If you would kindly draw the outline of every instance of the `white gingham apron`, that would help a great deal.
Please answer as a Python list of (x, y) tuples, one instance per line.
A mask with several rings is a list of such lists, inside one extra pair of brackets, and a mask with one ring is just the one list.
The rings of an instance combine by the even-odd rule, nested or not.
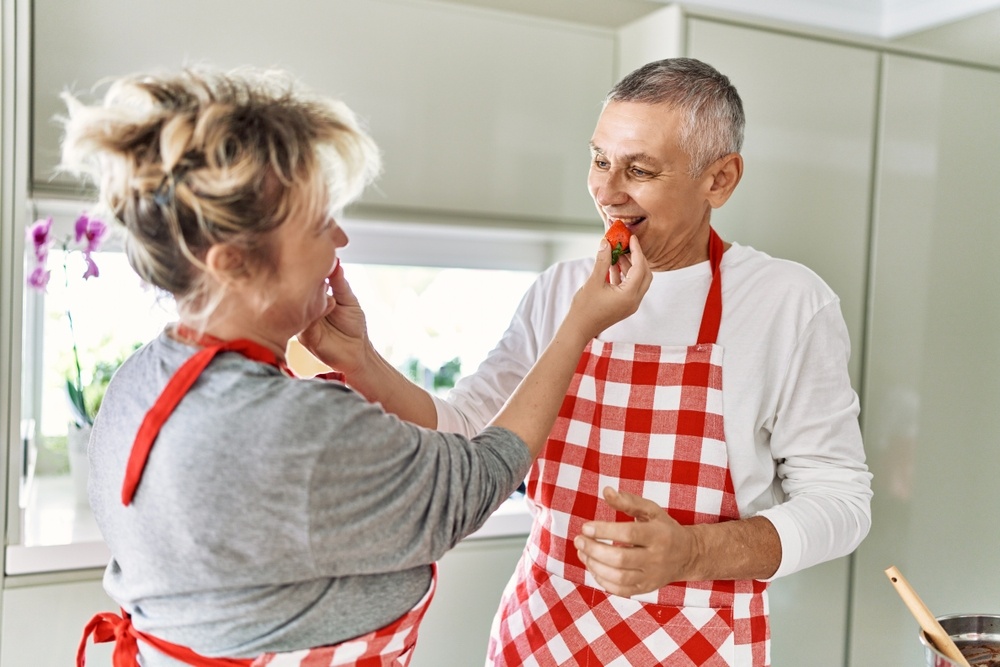
[(527, 488), (535, 517), (528, 545), (503, 596), (491, 633), (486, 664), (498, 666), (622, 666), (670, 665), (764, 667), (770, 663), (766, 584), (755, 580), (677, 582), (653, 592), (626, 598), (605, 592), (578, 559), (572, 540), (587, 520), (630, 521), (630, 516), (613, 511), (602, 499), (601, 490), (607, 485), (657, 502), (680, 524), (713, 523), (740, 518), (729, 468), (723, 425), (722, 382), (723, 349), (716, 342), (721, 315), (721, 240), (712, 229), (710, 243), (712, 278), (697, 344), (683, 348), (592, 341), (584, 353), (545, 449), (530, 473)]
[[(86, 625), (77, 653), (77, 667), (84, 667), (88, 638), (93, 637), (95, 643), (115, 642), (112, 657), (112, 667), (138, 667), (138, 641), (143, 641), (168, 656), (194, 667), (407, 667), (411, 661), (420, 623), (432, 599), (437, 583), (437, 563), (431, 563), (432, 577), (427, 592), (413, 608), (392, 623), (366, 634), (337, 644), (281, 653), (267, 653), (254, 658), (220, 658), (203, 656), (184, 646), (176, 645), (140, 631), (133, 627), (129, 613), (122, 610), (120, 615), (112, 612), (97, 613)], [(177, 335), (190, 339), (202, 348), (186, 361), (174, 374), (144, 419), (132, 447), (123, 482), (122, 503), (129, 506), (138, 489), (148, 457), (162, 426), (193, 384), (216, 355), (225, 352), (237, 352), (253, 360), (275, 366), (288, 375), (295, 375), (274, 352), (250, 340), (223, 341), (209, 336), (197, 336), (181, 325), (177, 329)], [(324, 374), (323, 379), (342, 380), (343, 376), (337, 373)]]

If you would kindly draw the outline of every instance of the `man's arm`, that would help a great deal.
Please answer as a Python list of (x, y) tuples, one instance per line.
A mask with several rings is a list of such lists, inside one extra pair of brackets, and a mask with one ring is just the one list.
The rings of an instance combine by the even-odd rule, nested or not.
[(771, 522), (762, 517), (682, 527), (655, 503), (632, 494), (605, 488), (604, 497), (611, 507), (635, 518), (630, 522), (587, 522), (574, 542), (581, 560), (601, 585), (611, 593), (626, 597), (656, 590), (672, 582), (737, 579), (767, 579), (776, 572), (781, 561), (781, 543), (777, 532)]

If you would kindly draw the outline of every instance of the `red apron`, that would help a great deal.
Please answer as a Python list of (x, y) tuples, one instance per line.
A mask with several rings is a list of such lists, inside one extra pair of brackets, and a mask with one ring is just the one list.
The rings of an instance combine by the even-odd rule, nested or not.
[[(437, 565), (433, 562), (431, 584), (422, 599), (408, 612), (390, 624), (367, 634), (338, 644), (284, 653), (267, 653), (255, 658), (215, 658), (202, 656), (186, 647), (170, 643), (139, 631), (132, 625), (130, 615), (123, 610), (120, 616), (112, 612), (105, 612), (95, 615), (86, 626), (77, 652), (77, 667), (84, 667), (87, 642), (92, 635), (95, 643), (115, 642), (113, 653), (113, 667), (139, 667), (137, 641), (143, 641), (176, 660), (198, 667), (404, 667), (410, 662), (417, 637), (418, 628), (436, 589)], [(130, 505), (141, 479), (149, 454), (163, 424), (214, 357), (223, 352), (237, 352), (253, 360), (275, 366), (289, 375), (294, 374), (274, 352), (254, 342), (246, 340), (224, 341), (209, 337), (198, 337), (196, 342), (204, 346), (177, 370), (143, 420), (130, 453), (122, 489), (122, 503)], [(189, 338), (194, 338), (186, 327), (180, 326), (177, 333)], [(336, 378), (337, 374), (326, 374), (326, 379)]]
[(716, 523), (740, 518), (729, 468), (723, 425), (722, 382), (723, 349), (716, 344), (722, 309), (720, 269), (723, 243), (712, 229), (710, 243), (712, 278), (697, 344), (683, 348), (592, 341), (582, 357), (551, 435), (528, 479), (528, 493), (535, 515), (527, 547), (503, 596), (491, 633), (486, 664), (500, 666), (540, 665), (635, 666), (639, 665), (764, 667), (770, 663), (766, 584), (756, 580), (676, 582), (649, 593), (625, 598), (605, 592), (581, 563), (572, 542), (586, 521), (630, 521), (630, 516), (613, 511), (602, 499), (601, 490), (607, 485), (657, 502), (680, 524)]

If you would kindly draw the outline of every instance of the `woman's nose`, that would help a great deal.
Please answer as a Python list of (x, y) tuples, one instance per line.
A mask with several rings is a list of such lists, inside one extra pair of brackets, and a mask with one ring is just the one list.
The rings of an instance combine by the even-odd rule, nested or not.
[(341, 248), (347, 246), (349, 242), (349, 238), (343, 228), (337, 225), (334, 232), (334, 242), (337, 248)]

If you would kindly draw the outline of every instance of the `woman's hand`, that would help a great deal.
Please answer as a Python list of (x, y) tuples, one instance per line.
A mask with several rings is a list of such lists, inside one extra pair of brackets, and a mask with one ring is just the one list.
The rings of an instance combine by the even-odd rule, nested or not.
[(611, 248), (606, 240), (602, 241), (592, 274), (575, 295), (567, 318), (593, 338), (612, 325), (636, 312), (652, 280), (652, 275), (638, 239), (633, 237), (630, 244), (630, 255), (621, 255), (616, 265), (611, 265)]
[(329, 277), (331, 293), (329, 306), (325, 314), (311, 324), (297, 336), (300, 343), (323, 363), (349, 376), (358, 374), (362, 369), (371, 344), (368, 336), (365, 314), (345, 277), (342, 265), (339, 262)]

